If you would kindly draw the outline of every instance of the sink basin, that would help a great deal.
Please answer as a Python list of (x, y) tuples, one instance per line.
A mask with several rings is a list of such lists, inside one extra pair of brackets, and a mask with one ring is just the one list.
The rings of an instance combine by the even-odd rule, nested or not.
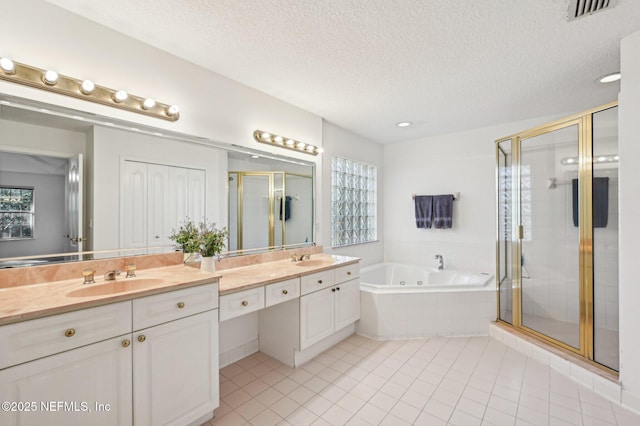
[(296, 262), (296, 266), (305, 267), (315, 267), (328, 266), (333, 264), (333, 260), (331, 259), (310, 259), (312, 260), (307, 260)]
[(147, 277), (145, 278), (132, 278), (119, 280), (98, 284), (89, 284), (82, 288), (67, 293), (67, 296), (72, 297), (88, 297), (114, 294), (131, 291), (151, 288), (155, 287), (164, 282), (164, 280), (160, 278)]

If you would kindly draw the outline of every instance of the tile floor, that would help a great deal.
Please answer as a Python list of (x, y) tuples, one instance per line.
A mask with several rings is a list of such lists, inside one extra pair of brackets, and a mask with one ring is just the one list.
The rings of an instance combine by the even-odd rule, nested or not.
[(357, 335), (353, 335), (299, 368), (292, 369), (259, 352), (221, 369), (221, 403), (213, 420), (205, 426), (240, 425), (391, 425), (396, 426), (413, 425), (640, 425), (640, 416), (612, 403), (553, 370), (489, 337), (468, 337), (436, 338), (379, 342)]

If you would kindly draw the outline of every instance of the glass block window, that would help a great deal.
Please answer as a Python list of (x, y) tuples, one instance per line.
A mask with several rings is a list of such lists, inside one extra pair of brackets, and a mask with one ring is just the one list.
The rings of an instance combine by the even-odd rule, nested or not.
[(0, 240), (7, 240), (33, 238), (34, 218), (35, 214), (34, 203), (34, 188), (0, 187)]
[(337, 247), (368, 242), (377, 240), (377, 170), (376, 166), (343, 158), (332, 156), (332, 247)]

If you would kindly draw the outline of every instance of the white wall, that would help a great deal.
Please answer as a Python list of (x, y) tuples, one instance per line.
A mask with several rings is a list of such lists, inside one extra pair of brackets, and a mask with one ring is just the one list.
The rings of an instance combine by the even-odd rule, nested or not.
[[(324, 249), (326, 253), (361, 257), (364, 266), (384, 261), (383, 237), (386, 225), (384, 209), (386, 191), (383, 182), (385, 175), (386, 166), (383, 166), (383, 149), (382, 145), (369, 141), (328, 122), (323, 121), (323, 142), (325, 159), (321, 173), (318, 178), (322, 180), (322, 193), (316, 195), (316, 212), (322, 218), (324, 225), (321, 233), (316, 230), (324, 244)], [(377, 178), (378, 188), (378, 237), (379, 241), (338, 248), (331, 248), (331, 159), (332, 155), (362, 162), (377, 166), (378, 174)], [(323, 204), (320, 200), (320, 196), (327, 201)]]
[[(558, 117), (542, 117), (445, 135), (437, 136), (384, 146), (384, 162), (385, 178), (383, 182), (385, 227), (384, 234), (384, 261), (420, 264), (435, 266), (434, 254), (442, 254), (447, 268), (467, 269), (495, 274), (496, 207), (495, 158), (495, 140), (551, 121)], [(454, 202), (453, 229), (416, 229), (412, 194), (424, 195), (450, 194), (460, 192), (460, 198)]]
[(160, 140), (156, 137), (112, 128), (96, 126), (90, 139), (92, 158), (87, 161), (92, 165), (93, 187), (88, 190), (93, 196), (92, 210), (93, 238), (93, 250), (111, 249), (119, 247), (120, 225), (120, 188), (121, 168), (123, 160), (130, 160), (205, 170), (207, 182), (206, 197), (206, 218), (220, 227), (227, 226), (227, 152), (216, 148), (185, 142), (166, 139)]
[[(54, 69), (62, 74), (80, 78), (88, 78), (103, 86), (124, 89), (135, 95), (154, 97), (157, 101), (180, 105), (181, 119), (173, 123), (0, 80), (0, 92), (143, 124), (280, 154), (284, 154), (322, 164), (322, 155), (314, 156), (270, 147), (253, 141), (252, 133), (257, 129), (269, 131), (319, 146), (322, 146), (322, 119), (318, 116), (233, 81), (138, 41), (96, 24), (41, 0), (24, 0), (2, 8), (3, 23), (0, 27), (0, 39), (5, 40), (0, 55), (37, 67)], [(321, 229), (321, 221), (316, 225)]]
[(638, 263), (640, 232), (638, 221), (640, 213), (640, 169), (637, 162), (640, 161), (640, 145), (638, 141), (638, 119), (640, 115), (640, 31), (621, 40), (621, 71), (623, 76), (619, 101), (619, 151), (620, 155), (619, 168), (620, 183), (619, 188), (619, 218), (620, 236), (619, 240), (620, 254), (619, 268), (620, 290), (620, 377), (623, 387), (622, 402), (640, 412), (640, 340), (638, 336), (638, 325), (640, 325), (640, 310), (637, 305), (640, 300), (640, 285), (638, 285)]
[(85, 137), (84, 133), (18, 122), (6, 119), (0, 119), (0, 151), (4, 151), (29, 154), (34, 154), (47, 155), (55, 157), (70, 157), (85, 152)]

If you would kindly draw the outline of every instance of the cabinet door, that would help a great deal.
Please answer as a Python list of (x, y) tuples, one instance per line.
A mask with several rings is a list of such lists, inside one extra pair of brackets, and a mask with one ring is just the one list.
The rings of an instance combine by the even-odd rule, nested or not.
[(149, 425), (183, 425), (188, 424), (212, 412), (219, 404), (218, 359), (218, 310), (213, 310), (139, 331), (133, 334), (134, 347), (133, 352), (134, 423), (138, 426)]
[(350, 324), (356, 321), (360, 318), (360, 296), (359, 279), (356, 279), (337, 285), (335, 294), (335, 330), (337, 331)]
[(47, 357), (9, 368), (0, 371), (0, 400), (19, 403), (36, 403), (29, 408), (36, 409), (30, 412), (22, 410), (20, 412), (0, 411), (0, 424), (28, 426), (35, 425), (128, 425), (132, 424), (131, 353), (131, 346), (123, 341), (130, 341), (131, 335), (126, 335)]
[(169, 206), (168, 192), (169, 188), (168, 182), (169, 178), (168, 167), (154, 164), (148, 164), (148, 246), (166, 245), (171, 243), (168, 238), (172, 228), (166, 229), (165, 224), (165, 216)]
[(147, 237), (148, 233), (147, 221), (148, 199), (147, 186), (148, 177), (147, 164), (133, 161), (125, 161), (122, 179), (121, 192), (121, 222), (120, 227), (121, 233), (120, 238), (121, 244), (121, 248), (131, 248), (146, 247), (148, 243)]
[(334, 289), (328, 288), (300, 297), (300, 349), (302, 350), (332, 334), (334, 330)]

